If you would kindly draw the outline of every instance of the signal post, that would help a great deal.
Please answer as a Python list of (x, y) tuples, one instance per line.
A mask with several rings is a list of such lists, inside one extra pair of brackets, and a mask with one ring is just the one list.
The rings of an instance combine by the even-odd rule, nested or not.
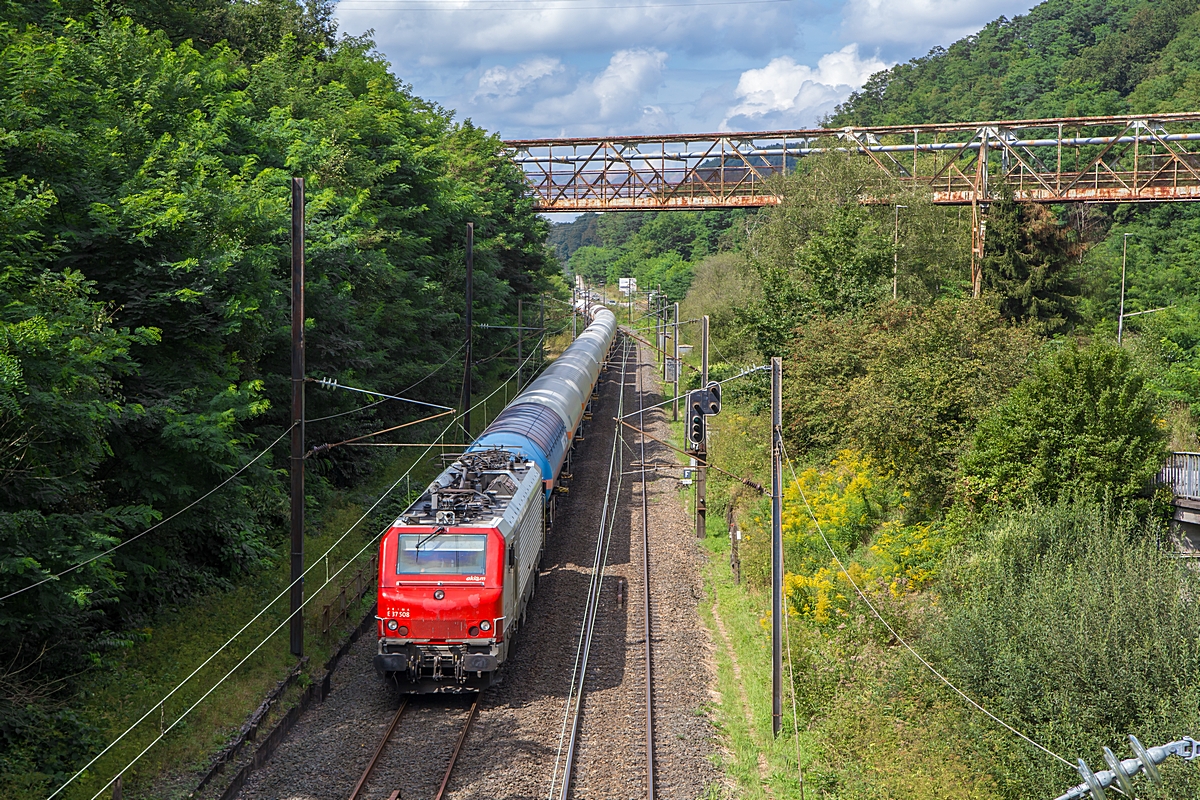
[(709, 318), (706, 314), (701, 321), (701, 381), (703, 388), (691, 391), (688, 398), (688, 442), (692, 446), (696, 463), (696, 536), (703, 539), (706, 535), (706, 483), (707, 429), (705, 417), (720, 412), (720, 384), (708, 380), (708, 346)]

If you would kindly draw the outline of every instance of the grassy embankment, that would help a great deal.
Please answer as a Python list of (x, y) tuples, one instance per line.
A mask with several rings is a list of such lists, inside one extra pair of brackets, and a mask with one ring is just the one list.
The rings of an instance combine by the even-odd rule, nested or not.
[[(289, 583), (289, 546), (283, 532), (273, 567), (251, 576), (230, 591), (205, 594), (161, 614), (144, 628), (144, 641), (128, 649), (110, 668), (98, 669), (83, 679), (85, 704), (79, 713), (95, 727), (98, 741), (108, 744), (148, 710), (153, 713), (65, 792), (67, 798), (89, 798), (234, 667), (236, 671), (124, 775), (124, 797), (186, 798), (214, 753), (224, 746), (266, 695), (294, 666), (286, 626), (271, 634), (287, 618), (288, 598), (276, 599)], [(409, 493), (415, 494), (440, 469), (440, 450), (453, 450), (457, 439), (447, 434), (448, 448), (436, 448), (422, 458), (423, 448), (398, 448), (388, 464), (365, 486), (336, 493), (334, 501), (309, 513), (306, 544), (307, 564), (317, 564), (306, 580), (306, 653), (308, 660), (303, 677), (275, 713), (276, 718), (321, 670), (325, 662), (374, 601), (370, 594), (348, 612), (345, 620), (324, 636), (320, 630), (320, 609), (337, 598), (338, 592), (371, 557), (380, 527), (400, 509)], [(476, 434), (503, 408), (515, 387), (511, 380), (484, 404), (488, 391), (476, 395), (472, 429)], [(267, 611), (160, 708), (158, 702), (269, 604)], [(408, 438), (426, 442), (447, 424), (439, 420), (415, 429)], [(370, 514), (367, 509), (394, 484), (391, 494)], [(266, 644), (251, 656), (250, 651), (266, 638)]]
[[(965, 724), (965, 710), (938, 690), (896, 643), (879, 636), (879, 627), (860, 617), (846, 623), (852, 630), (831, 634), (791, 611), (785, 629), (783, 718), (779, 738), (772, 736), (769, 565), (764, 559), (765, 542), (753, 541), (749, 532), (741, 543), (741, 580), (735, 582), (725, 510), (733, 503), (739, 520), (766, 505), (758, 493), (713, 470), (708, 479), (705, 593), (701, 611), (713, 642), (718, 700), (710, 711), (724, 748), (718, 759), (738, 798), (894, 797), (931, 798), (975, 798), (993, 796), (987, 777), (972, 773), (969, 754), (954, 744)], [(761, 402), (732, 398), (727, 386), (721, 415), (709, 418), (709, 463), (769, 486), (769, 412)], [(673, 444), (683, 446), (683, 420), (673, 425)], [(694, 509), (694, 488), (682, 489), (684, 503)], [(687, 360), (698, 368), (698, 352)]]

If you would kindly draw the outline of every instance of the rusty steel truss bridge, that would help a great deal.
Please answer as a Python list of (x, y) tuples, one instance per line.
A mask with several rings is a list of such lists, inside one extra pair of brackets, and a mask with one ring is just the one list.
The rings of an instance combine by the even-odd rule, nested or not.
[[(867, 159), (902, 186), (927, 192), (935, 204), (972, 206), (972, 283), (977, 294), (980, 286), (977, 262), (983, 254), (987, 208), (1003, 186), (1010, 187), (1016, 199), (1039, 203), (1088, 203), (1200, 201), (1200, 112), (1142, 115), (758, 132), (517, 140), (505, 142), (515, 163), (522, 168), (537, 210), (547, 212), (744, 208), (779, 204), (773, 179), (793, 169), (804, 156), (829, 152), (855, 153)], [(864, 198), (864, 202), (891, 202), (885, 198)]]

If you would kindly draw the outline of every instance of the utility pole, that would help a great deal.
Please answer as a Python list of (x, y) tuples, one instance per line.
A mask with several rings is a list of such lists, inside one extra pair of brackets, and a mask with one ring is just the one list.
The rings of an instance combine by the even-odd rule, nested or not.
[(782, 426), (782, 359), (774, 356), (771, 360), (771, 485), (772, 551), (771, 560), (772, 582), (772, 719), (773, 736), (778, 736), (782, 723), (782, 621), (783, 551), (781, 526), (782, 466), (781, 434)]
[(673, 400), (672, 404), (673, 416), (673, 421), (678, 421), (679, 399), (679, 375), (681, 371), (679, 360), (679, 304), (674, 302), (674, 316), (672, 337), (673, 347)]
[(473, 223), (467, 223), (466, 242), (466, 275), (465, 298), (465, 362), (462, 395), (463, 421), (467, 439), (469, 445), (471, 426), (470, 408), (471, 403), (473, 328), (473, 239), (474, 227)]
[(899, 217), (898, 213), (900, 208), (909, 208), (905, 205), (895, 205), (894, 250), (893, 281), (893, 301), (897, 300), (898, 294), (898, 221)]
[(1130, 233), (1124, 233), (1123, 238), (1122, 265), (1121, 290), (1119, 311), (1118, 332), (1118, 344), (1122, 343), (1123, 327), (1123, 322), (1125, 317), (1124, 308), (1126, 281), (1126, 267), (1127, 243)]
[(519, 392), (522, 385), (523, 343), (523, 335), (524, 331), (523, 324), (523, 301), (518, 298), (518, 331), (517, 354), (517, 391)]
[(545, 293), (539, 296), (539, 330), (540, 330), (538, 368), (540, 371), (545, 359)]
[(305, 413), (305, 349), (304, 332), (305, 314), (304, 305), (305, 281), (305, 178), (293, 177), (291, 183), (292, 198), (291, 241), (291, 381), (290, 488), (291, 533), (290, 638), (290, 652), (298, 658), (304, 655), (303, 583), (304, 559), (305, 511), (304, 421)]
[[(706, 535), (706, 486), (707, 426), (705, 424), (705, 440), (698, 446), (696, 454), (697, 466), (696, 491), (696, 536), (703, 539)], [(709, 337), (709, 315), (703, 315), (701, 322), (701, 387), (707, 387), (709, 381), (708, 374), (709, 355), (708, 351)]]
[(577, 290), (573, 287), (572, 302), (572, 342), (577, 338)]

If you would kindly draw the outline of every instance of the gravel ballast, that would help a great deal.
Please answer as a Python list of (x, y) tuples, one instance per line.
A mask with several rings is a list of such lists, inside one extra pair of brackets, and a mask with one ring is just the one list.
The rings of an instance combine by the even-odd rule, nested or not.
[[(504, 668), (485, 696), (447, 791), (449, 798), (547, 798), (559, 753), (566, 704), (596, 548), (614, 433), (619, 391), (625, 390), (625, 414), (638, 409), (639, 378), (646, 406), (661, 400), (649, 349), (637, 354), (631, 342), (623, 381), (621, 344), (599, 386), (600, 399), (571, 460), (569, 493), (557, 496), (556, 522), (547, 542), (538, 588)], [(718, 748), (707, 712), (714, 676), (709, 635), (700, 617), (702, 553), (674, 471), (647, 472), (655, 741), (656, 795), (674, 800), (703, 797), (723, 779), (711, 760)], [(621, 481), (588, 669), (571, 798), (646, 798), (644, 613), (643, 596), (641, 476), (628, 465), (642, 456), (638, 434), (625, 427), (620, 453)], [(357, 642), (333, 675), (331, 696), (305, 713), (269, 762), (252, 775), (239, 797), (249, 800), (323, 800), (347, 797), (399, 705), (399, 697), (372, 671), (375, 637), (369, 633)], [(425, 696), (412, 699), (362, 796), (382, 800), (397, 788), (403, 800), (433, 799), (470, 704), (467, 698)], [(654, 437), (669, 440), (669, 408), (645, 412), (645, 428)], [(646, 439), (646, 462), (677, 462), (671, 449)], [(618, 602), (618, 582), (626, 583), (624, 604)]]

